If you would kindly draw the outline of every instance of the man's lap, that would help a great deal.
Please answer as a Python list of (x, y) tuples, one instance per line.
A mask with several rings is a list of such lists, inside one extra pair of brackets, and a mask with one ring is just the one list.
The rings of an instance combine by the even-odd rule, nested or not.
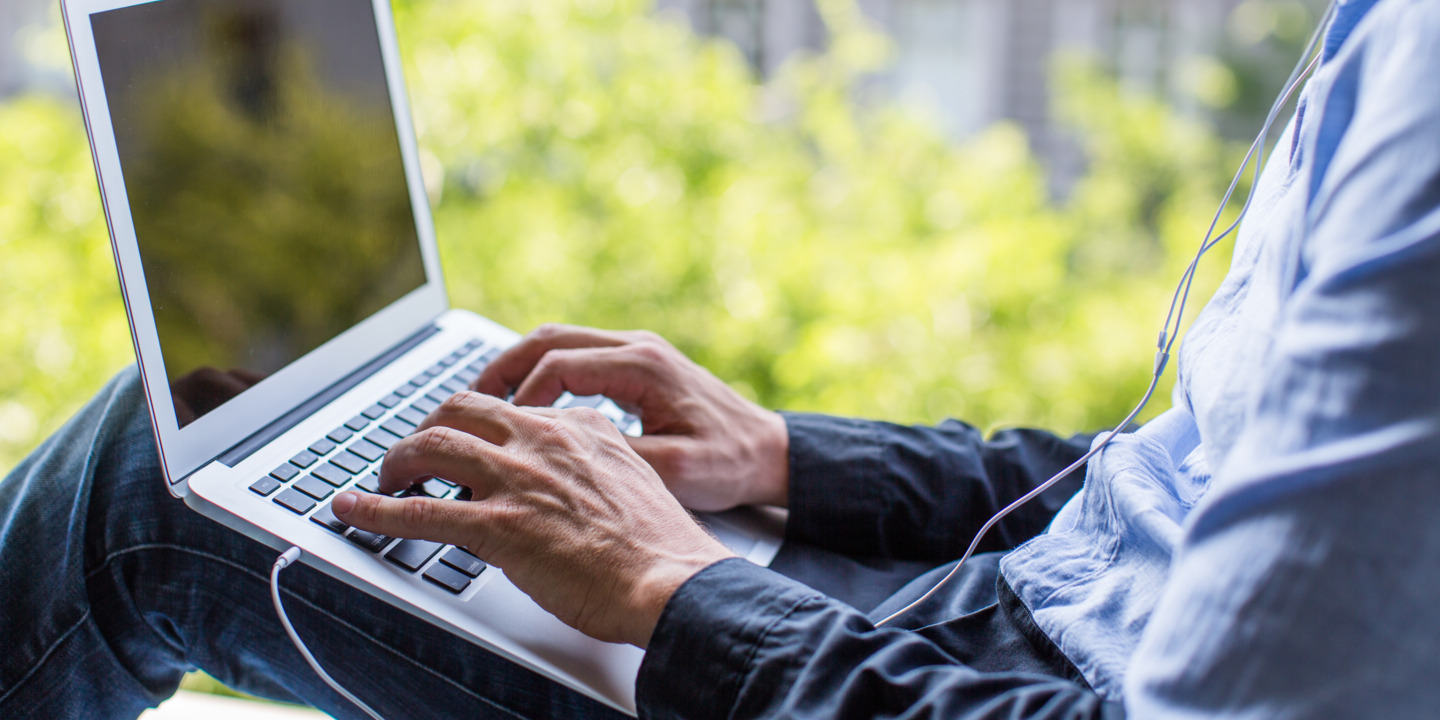
[[(268, 571), (277, 553), (192, 512), (164, 489), (139, 381), (133, 368), (122, 373), (60, 431), (0, 483), (0, 633), (9, 652), (0, 660), (0, 717), (129, 717), (171, 695), (185, 672), (198, 666), (233, 687), (266, 697), (312, 704), (338, 717), (357, 717), (359, 712), (321, 683), (286, 638), (270, 604)], [(396, 717), (472, 715), (509, 717), (612, 716), (613, 711), (303, 565), (286, 574), (281, 584), (291, 618), (318, 658), (337, 679), (386, 714)]]
[[(0, 630), (10, 651), (0, 662), (0, 714), (6, 717), (131, 716), (171, 695), (184, 672), (198, 666), (231, 686), (266, 697), (309, 703), (342, 718), (359, 712), (317, 680), (284, 635), (268, 601), (268, 574), (275, 552), (192, 512), (163, 488), (143, 393), (133, 368), (122, 373), (70, 422), (0, 484)], [(281, 586), (293, 621), (319, 659), (337, 679), (383, 713), (398, 717), (467, 715), (601, 717), (613, 711), (303, 565), (287, 574)], [(864, 610), (880, 612), (924, 590), (929, 564), (855, 559), (803, 546), (785, 545), (772, 568)], [(963, 644), (1024, 649), (1009, 622), (995, 622), (995, 562), (981, 561), (966, 567), (967, 580), (914, 616), (923, 625), (971, 613), (977, 620), (945, 623), (944, 637)], [(1030, 668), (1036, 660), (1016, 657), (1015, 662)]]

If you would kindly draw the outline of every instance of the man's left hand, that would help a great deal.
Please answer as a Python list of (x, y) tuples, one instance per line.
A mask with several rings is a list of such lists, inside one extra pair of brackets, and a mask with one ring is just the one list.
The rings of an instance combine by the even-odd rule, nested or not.
[(331, 506), (340, 519), (359, 528), (389, 536), (426, 539), (460, 546), (501, 569), (517, 587), (566, 623), (597, 639), (646, 646), (667, 600), (684, 581), (708, 565), (734, 555), (697, 524), (666, 487), (652, 468), (630, 448), (624, 436), (597, 411), (588, 409), (519, 408), (485, 395), (466, 391), (451, 397), (422, 423), (415, 433), (396, 444), (387, 454), (380, 476), (381, 492), (392, 493), (429, 478), (439, 477), (471, 488), (472, 501), (390, 497), (353, 492), (342, 493)]

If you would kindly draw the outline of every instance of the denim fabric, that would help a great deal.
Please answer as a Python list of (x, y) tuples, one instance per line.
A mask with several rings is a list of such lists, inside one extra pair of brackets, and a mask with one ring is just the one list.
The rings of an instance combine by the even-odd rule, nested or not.
[[(270, 603), (268, 574), (277, 553), (195, 513), (166, 493), (137, 373), (132, 369), (118, 377), (66, 426), (0, 483), (0, 682), (0, 719), (130, 718), (172, 694), (185, 671), (200, 667), (233, 687), (270, 698), (311, 704), (338, 718), (361, 718), (359, 711), (322, 684), (286, 638)], [(300, 564), (285, 571), (280, 581), (287, 609), (299, 632), (334, 677), (389, 718), (509, 717), (617, 717), (614, 712)]]

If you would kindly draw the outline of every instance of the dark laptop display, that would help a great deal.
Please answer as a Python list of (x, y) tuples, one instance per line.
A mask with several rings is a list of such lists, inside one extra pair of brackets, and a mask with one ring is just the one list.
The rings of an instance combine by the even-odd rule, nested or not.
[(92, 15), (92, 26), (167, 376), (181, 428), (426, 282), (374, 15), (368, 0), (164, 0)]

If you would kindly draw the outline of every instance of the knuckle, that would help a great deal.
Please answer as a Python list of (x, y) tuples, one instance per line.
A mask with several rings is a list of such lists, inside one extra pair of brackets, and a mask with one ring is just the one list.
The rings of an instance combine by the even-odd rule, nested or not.
[(670, 345), (662, 336), (655, 332), (648, 330), (642, 330), (637, 332), (638, 342), (665, 346)]
[(445, 455), (452, 449), (456, 441), (455, 436), (456, 431), (444, 426), (434, 426), (412, 435), (414, 452), (418, 455), (423, 456)]
[(530, 333), (531, 338), (542, 343), (552, 341), (562, 335), (565, 330), (565, 326), (558, 323), (549, 322), (541, 324)]
[(557, 374), (564, 362), (564, 352), (552, 350), (545, 353), (537, 363), (532, 373), (533, 376), (543, 377), (551, 375)]
[(581, 426), (594, 429), (594, 428), (609, 427), (611, 423), (607, 417), (597, 409), (588, 407), (578, 407), (565, 410), (564, 415), (569, 419)]
[(464, 390), (453, 394), (446, 398), (437, 409), (436, 414), (443, 416), (452, 416), (479, 411), (483, 396), (468, 390)]
[(398, 501), (400, 505), (398, 514), (403, 523), (408, 527), (424, 527), (430, 524), (433, 517), (433, 508), (429, 500), (422, 498), (406, 498)]
[(661, 342), (644, 341), (632, 345), (632, 351), (638, 362), (644, 365), (656, 365), (665, 361), (667, 357), (667, 347)]

